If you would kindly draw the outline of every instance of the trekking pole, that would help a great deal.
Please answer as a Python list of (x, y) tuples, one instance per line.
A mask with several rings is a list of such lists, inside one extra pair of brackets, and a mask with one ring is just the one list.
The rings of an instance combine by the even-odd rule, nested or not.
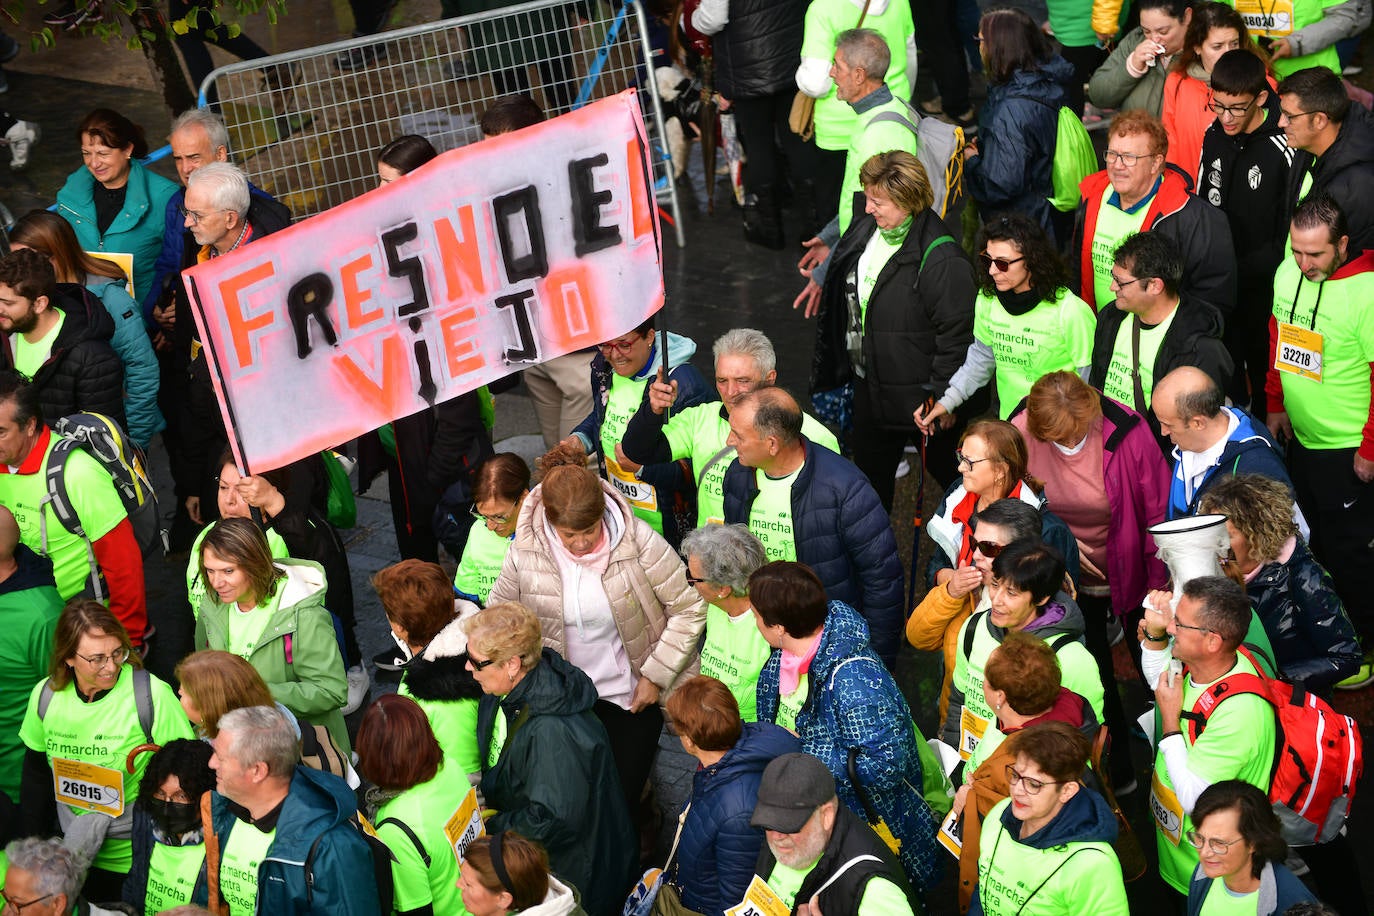
[[(911, 471), (917, 475), (917, 488), (913, 522), (913, 530), (908, 587), (907, 614), (915, 607), (914, 597), (918, 572), (919, 542), (923, 521), (926, 468), (926, 455), (929, 438), (928, 433), (922, 432), (920, 441), (917, 446), (918, 464)], [(924, 412), (928, 413), (934, 407), (935, 399), (933, 395), (928, 395), (924, 402)]]

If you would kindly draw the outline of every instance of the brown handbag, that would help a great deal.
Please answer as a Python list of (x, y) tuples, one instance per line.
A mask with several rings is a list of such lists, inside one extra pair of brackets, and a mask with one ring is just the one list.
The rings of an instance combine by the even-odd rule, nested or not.
[[(814, 135), (814, 119), (815, 99), (799, 89), (793, 99), (788, 119), (789, 128), (805, 142), (811, 140)], [(855, 28), (862, 28), (870, 5), (870, 0), (865, 0), (859, 21)]]

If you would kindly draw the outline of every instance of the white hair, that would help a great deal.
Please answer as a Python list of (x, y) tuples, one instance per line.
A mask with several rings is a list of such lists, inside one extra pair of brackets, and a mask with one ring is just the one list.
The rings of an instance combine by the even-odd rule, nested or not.
[(226, 162), (213, 162), (199, 168), (191, 174), (187, 182), (187, 188), (202, 187), (208, 193), (212, 208), (238, 213), (240, 220), (246, 218), (250, 203), (249, 183), (244, 173), (237, 167)]
[(208, 108), (195, 108), (182, 113), (172, 123), (168, 138), (181, 130), (192, 127), (199, 127), (204, 130), (208, 137), (212, 149), (224, 148), (227, 152), (229, 148), (229, 135), (226, 127), (221, 118)]

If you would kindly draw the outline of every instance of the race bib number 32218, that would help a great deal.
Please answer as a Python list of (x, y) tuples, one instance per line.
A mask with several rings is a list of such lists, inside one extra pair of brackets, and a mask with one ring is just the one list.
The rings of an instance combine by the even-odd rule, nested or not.
[(1318, 382), (1322, 380), (1324, 341), (1321, 333), (1296, 325), (1280, 322), (1278, 326), (1278, 336), (1274, 366), (1276, 370)]

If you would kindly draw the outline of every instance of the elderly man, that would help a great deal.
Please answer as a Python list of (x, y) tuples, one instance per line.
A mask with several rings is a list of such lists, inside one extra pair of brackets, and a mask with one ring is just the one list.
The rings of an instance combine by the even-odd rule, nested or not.
[[(641, 405), (626, 427), (618, 452), (641, 465), (689, 458), (697, 481), (698, 526), (724, 521), (723, 480), (736, 451), (728, 442), (730, 413), (743, 397), (759, 388), (776, 384), (776, 352), (764, 333), (750, 328), (736, 328), (714, 341), (715, 383), (720, 400), (682, 409), (677, 409), (678, 382), (659, 379), (650, 383), (647, 403)], [(803, 414), (802, 433), (812, 442), (838, 454), (838, 442), (825, 426), (808, 414)]]
[(745, 524), (760, 539), (770, 560), (795, 560), (810, 566), (820, 578), (829, 598), (852, 605), (867, 621), (874, 650), (893, 668), (904, 618), (902, 587), (904, 579), (889, 518), (870, 482), (852, 463), (813, 443), (803, 435), (803, 414), (793, 396), (778, 388), (763, 388), (744, 396), (730, 412), (728, 441), (738, 455), (726, 470), (723, 485), (724, 521)]
[(380, 909), (371, 852), (359, 829), (349, 822), (357, 815), (354, 793), (342, 779), (302, 765), (295, 727), (277, 707), (259, 707), (235, 709), (221, 717), (210, 763), (217, 780), (211, 802), (213, 829), (221, 848), (218, 887), (222, 900), (209, 902), (213, 911), (226, 902), (233, 913), (299, 914), (376, 916)]
[(1184, 255), (1176, 243), (1161, 231), (1151, 231), (1130, 236), (1116, 249), (1110, 274), (1110, 288), (1115, 297), (1111, 305), (1098, 310), (1089, 380), (1091, 385), (1148, 417), (1154, 382), (1183, 364), (1198, 367), (1222, 386), (1230, 379), (1233, 365), (1221, 339), (1222, 319), (1215, 309), (1182, 286), (1186, 271)]
[(9, 843), (4, 850), (7, 867), (3, 884), (4, 913), (19, 916), (65, 916), (78, 912), (84, 916), (114, 916), (115, 911), (93, 906), (78, 897), (81, 886), (83, 869), (72, 853), (56, 839), (27, 838)]
[(860, 817), (838, 802), (833, 774), (817, 759), (801, 752), (776, 757), (766, 768), (761, 779), (751, 825), (764, 830), (766, 842), (755, 867), (756, 876), (745, 897), (760, 912), (786, 912), (840, 916), (898, 916), (912, 913), (909, 882), (887, 846)]
[(1155, 230), (1175, 241), (1185, 262), (1179, 284), (1191, 295), (1227, 315), (1235, 305), (1236, 263), (1229, 226), (1223, 214), (1190, 192), (1187, 177), (1165, 165), (1169, 139), (1160, 120), (1139, 109), (1117, 114), (1109, 129), (1105, 159), (1107, 168), (1086, 178), (1080, 185), (1082, 196), (1077, 212), (1075, 234), (1069, 262), (1077, 293), (1090, 305), (1099, 310), (1116, 297), (1112, 285), (1113, 254), (1130, 234)]

